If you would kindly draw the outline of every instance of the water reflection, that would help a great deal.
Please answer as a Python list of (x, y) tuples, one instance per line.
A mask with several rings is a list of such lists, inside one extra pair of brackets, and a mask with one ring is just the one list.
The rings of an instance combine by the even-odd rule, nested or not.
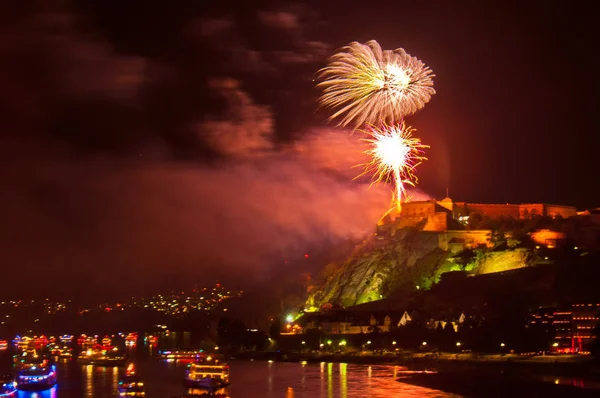
[(85, 369), (83, 373), (84, 373), (83, 381), (85, 386), (85, 397), (93, 398), (93, 385), (94, 387), (93, 378), (93, 365), (85, 365), (83, 366)]
[(332, 398), (333, 396), (333, 376), (332, 371), (333, 367), (333, 363), (328, 363), (328, 375), (327, 379), (328, 385), (328, 398)]
[(31, 392), (19, 391), (17, 397), (20, 398), (57, 398), (57, 386), (56, 386), (52, 388), (51, 389), (39, 392)]
[(340, 377), (340, 394), (341, 398), (347, 398), (347, 364), (345, 363), (340, 363), (339, 365)]
[(112, 390), (113, 394), (117, 395), (118, 393), (118, 386), (119, 372), (119, 368), (115, 366), (115, 367), (112, 368)]
[(284, 397), (289, 398), (294, 398), (294, 391), (292, 387), (288, 387), (288, 388), (286, 392), (286, 396)]
[[(394, 366), (371, 366), (334, 363), (291, 363), (230, 360), (232, 385), (217, 392), (231, 398), (339, 398), (440, 397), (451, 397), (452, 395), (437, 391), (405, 384), (397, 381), (398, 372), (405, 368)], [(19, 393), (17, 398), (94, 398), (113, 397), (117, 395), (118, 379), (123, 375), (124, 369), (115, 367), (104, 368), (78, 364), (74, 360), (58, 363), (58, 388), (39, 393)], [(138, 344), (135, 360), (136, 367), (146, 386), (149, 397), (171, 397), (187, 393), (203, 394), (203, 390), (186, 390), (183, 384), (184, 373), (188, 362), (176, 361), (164, 361), (148, 356), (150, 349)], [(12, 357), (7, 357), (6, 362), (10, 363)]]

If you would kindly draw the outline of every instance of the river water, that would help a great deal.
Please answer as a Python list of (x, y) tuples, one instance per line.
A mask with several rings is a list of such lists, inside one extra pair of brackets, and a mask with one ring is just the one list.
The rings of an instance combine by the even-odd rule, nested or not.
[[(373, 398), (406, 397), (458, 397), (456, 395), (403, 383), (397, 381), (405, 367), (382, 365), (358, 365), (339, 363), (328, 363), (312, 364), (235, 360), (229, 360), (232, 384), (222, 391), (232, 398), (351, 398), (366, 397)], [(18, 398), (101, 398), (116, 397), (118, 379), (122, 376), (124, 369), (115, 367), (96, 367), (76, 364), (73, 360), (64, 360), (57, 363), (59, 380), (58, 385), (51, 390), (40, 393), (19, 392)], [(198, 391), (187, 391), (183, 385), (183, 378), (187, 362), (161, 360), (147, 353), (142, 346), (138, 351), (129, 353), (136, 364), (139, 375), (144, 379), (147, 389), (147, 398), (169, 398)], [(10, 362), (11, 352), (0, 353), (0, 361), (5, 364)]]

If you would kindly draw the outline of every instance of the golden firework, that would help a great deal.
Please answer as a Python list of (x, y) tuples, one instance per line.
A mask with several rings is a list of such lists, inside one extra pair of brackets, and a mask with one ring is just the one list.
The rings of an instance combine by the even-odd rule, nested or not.
[(368, 137), (363, 139), (369, 146), (364, 153), (371, 158), (371, 162), (361, 165), (365, 168), (361, 176), (367, 174), (371, 175), (374, 183), (393, 181), (394, 187), (393, 205), (390, 211), (394, 210), (400, 213), (402, 202), (410, 199), (407, 195), (406, 186), (415, 186), (418, 181), (415, 171), (417, 166), (427, 159), (424, 155), (424, 149), (430, 146), (422, 144), (420, 139), (412, 136), (415, 129), (402, 123), (394, 126), (383, 124), (381, 128), (372, 127), (364, 132)]
[(404, 49), (382, 50), (378, 43), (373, 40), (365, 44), (353, 42), (331, 57), (328, 66), (318, 72), (321, 81), (316, 85), (324, 91), (319, 100), (321, 106), (332, 109), (333, 113), (329, 119), (339, 119), (338, 125), (345, 126), (352, 124), (357, 128), (366, 124), (374, 125), (382, 122), (395, 123), (401, 121), (403, 117), (414, 113), (423, 107), (435, 93), (433, 86), (433, 72), (420, 60), (407, 54)]

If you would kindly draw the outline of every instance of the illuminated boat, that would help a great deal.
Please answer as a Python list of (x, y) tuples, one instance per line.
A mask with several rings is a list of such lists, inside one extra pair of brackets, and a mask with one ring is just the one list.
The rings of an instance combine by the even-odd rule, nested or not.
[(61, 346), (55, 344), (53, 345), (49, 345), (49, 349), (50, 353), (52, 356), (56, 356), (62, 358), (71, 358), (72, 356), (72, 349), (65, 345)]
[(78, 345), (80, 345), (84, 350), (92, 347), (96, 345), (97, 343), (97, 336), (91, 337), (93, 336), (88, 336), (84, 334), (82, 334), (77, 340)]
[(118, 388), (119, 396), (122, 397), (128, 396), (131, 397), (145, 397), (145, 392), (144, 383), (139, 377), (136, 372), (134, 364), (130, 363), (127, 368), (124, 377), (119, 380), (118, 384)]
[(138, 334), (136, 333), (130, 333), (125, 337), (125, 341), (126, 345), (131, 346), (136, 345), (138, 338)]
[(15, 368), (19, 370), (22, 369), (26, 369), (34, 366), (38, 367), (42, 367), (48, 365), (50, 361), (46, 356), (40, 354), (37, 350), (33, 349), (34, 350), (27, 350), (13, 356), (13, 363)]
[(69, 344), (71, 343), (73, 339), (73, 335), (63, 335), (59, 337), (59, 340), (64, 344)]
[(17, 392), (17, 383), (14, 376), (10, 375), (0, 375), (0, 397), (12, 397), (16, 396)]
[(160, 359), (179, 360), (197, 360), (201, 359), (204, 355), (203, 350), (174, 350), (172, 351), (160, 351), (158, 355)]
[(211, 356), (207, 356), (205, 360), (189, 364), (185, 374), (184, 382), (186, 387), (191, 388), (204, 388), (212, 390), (224, 387), (230, 384), (230, 373), (229, 366), (225, 363), (221, 363), (217, 360), (213, 360)]
[(8, 344), (7, 340), (0, 340), (0, 350), (3, 350), (8, 348)]
[(56, 384), (57, 380), (56, 369), (55, 365), (44, 364), (40, 366), (33, 365), (20, 370), (17, 376), (17, 389), (29, 391), (38, 391), (50, 389)]
[(109, 336), (105, 336), (102, 340), (102, 345), (105, 346), (111, 346), (112, 344), (112, 340)]
[(111, 347), (96, 345), (95, 347), (89, 348), (85, 351), (81, 352), (76, 361), (80, 364), (102, 366), (124, 366), (127, 359), (125, 355), (120, 352), (117, 347)]
[(24, 336), (22, 337), (17, 335), (13, 342), (16, 348), (21, 351), (26, 350), (27, 350), (32, 340), (32, 338), (28, 336)]
[(29, 348), (33, 348), (40, 349), (46, 346), (49, 342), (47, 337), (43, 335), (39, 337), (37, 336), (36, 336), (30, 341)]
[(145, 336), (145, 340), (146, 344), (151, 345), (157, 345), (158, 343), (158, 336), (150, 335), (146, 337)]

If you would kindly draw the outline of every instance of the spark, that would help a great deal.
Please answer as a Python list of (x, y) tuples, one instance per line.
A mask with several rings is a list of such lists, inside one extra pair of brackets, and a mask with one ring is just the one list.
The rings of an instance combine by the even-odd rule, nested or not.
[(420, 139), (412, 136), (414, 129), (403, 122), (399, 125), (389, 126), (384, 123), (381, 128), (372, 127), (363, 131), (369, 137), (362, 139), (369, 147), (363, 152), (372, 159), (369, 163), (363, 164), (364, 170), (357, 178), (367, 174), (372, 176), (373, 184), (392, 180), (394, 184), (393, 206), (384, 216), (395, 210), (400, 214), (402, 202), (411, 200), (406, 191), (407, 186), (416, 186), (418, 179), (415, 173), (417, 166), (427, 159), (424, 155), (424, 149), (430, 146), (422, 144)]
[(358, 127), (365, 125), (374, 125), (383, 121), (392, 124), (399, 122), (406, 116), (415, 113), (427, 103), (435, 93), (433, 86), (433, 71), (420, 60), (408, 54), (401, 48), (383, 51), (377, 41), (371, 40), (365, 44), (352, 42), (330, 58), (329, 65), (317, 72), (321, 81), (316, 86), (324, 91), (319, 99), (320, 105), (334, 111), (328, 120), (339, 119), (338, 127), (352, 124)]

